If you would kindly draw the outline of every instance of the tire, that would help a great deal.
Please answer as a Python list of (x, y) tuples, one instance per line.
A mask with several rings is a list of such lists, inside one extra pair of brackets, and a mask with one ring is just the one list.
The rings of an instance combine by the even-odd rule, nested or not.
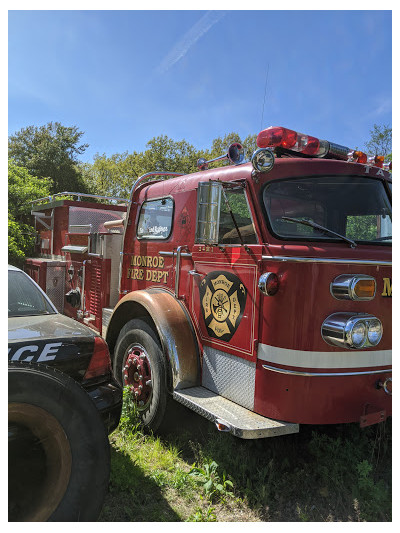
[[(116, 343), (114, 359), (114, 373), (118, 381), (124, 386), (131, 387), (133, 398), (137, 404), (140, 417), (142, 422), (145, 427), (155, 432), (159, 429), (163, 421), (169, 399), (167, 381), (166, 362), (157, 335), (152, 327), (144, 319), (132, 319), (121, 330)], [(151, 386), (145, 385), (151, 380)], [(143, 389), (138, 389), (141, 384)]]
[(108, 486), (110, 471), (110, 453), (108, 437), (99, 412), (88, 394), (69, 376), (45, 365), (15, 362), (9, 363), (8, 376), (9, 410), (9, 521), (95, 521), (99, 515)]

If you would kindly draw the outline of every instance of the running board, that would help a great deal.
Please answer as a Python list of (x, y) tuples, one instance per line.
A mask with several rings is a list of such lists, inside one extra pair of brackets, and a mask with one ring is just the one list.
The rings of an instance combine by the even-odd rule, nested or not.
[(299, 424), (284, 422), (267, 418), (257, 414), (203, 387), (192, 387), (173, 392), (173, 398), (187, 407), (216, 424), (218, 429), (230, 432), (237, 437), (245, 439), (254, 439), (270, 437), (299, 432)]

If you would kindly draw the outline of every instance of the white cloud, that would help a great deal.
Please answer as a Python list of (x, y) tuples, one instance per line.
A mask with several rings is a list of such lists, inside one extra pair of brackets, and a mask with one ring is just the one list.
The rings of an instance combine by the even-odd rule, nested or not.
[(185, 56), (189, 49), (223, 17), (227, 13), (223, 11), (207, 11), (197, 23), (193, 25), (175, 45), (165, 57), (157, 68), (156, 71), (160, 74), (162, 74), (169, 70), (172, 66)]
[(378, 117), (387, 113), (391, 113), (392, 107), (392, 99), (387, 97), (388, 98), (381, 98), (381, 99), (377, 101), (376, 106), (367, 113), (367, 116), (372, 117), (370, 118)]

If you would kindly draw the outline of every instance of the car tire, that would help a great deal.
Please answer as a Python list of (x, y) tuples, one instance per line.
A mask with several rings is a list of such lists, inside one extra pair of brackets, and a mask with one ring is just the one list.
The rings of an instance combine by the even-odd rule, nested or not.
[(108, 487), (110, 471), (110, 451), (108, 437), (100, 415), (92, 399), (73, 379), (57, 370), (44, 365), (18, 362), (9, 362), (8, 376), (9, 440), (9, 521), (93, 521), (98, 518)]
[[(137, 403), (139, 415), (144, 426), (155, 432), (161, 427), (166, 411), (170, 401), (167, 384), (167, 374), (166, 363), (157, 334), (147, 321), (140, 319), (132, 319), (122, 328), (116, 343), (114, 358), (114, 373), (117, 379), (123, 386), (129, 386), (132, 390), (133, 398)], [(149, 365), (142, 374), (147, 372), (151, 382), (151, 390), (144, 394), (142, 389), (137, 398), (133, 393), (138, 390), (136, 384), (140, 385), (141, 381), (135, 382), (135, 376), (138, 372), (131, 374), (125, 370), (128, 362), (133, 361), (133, 370), (136, 370), (135, 364), (140, 364), (140, 358)], [(145, 388), (145, 378), (142, 384)]]

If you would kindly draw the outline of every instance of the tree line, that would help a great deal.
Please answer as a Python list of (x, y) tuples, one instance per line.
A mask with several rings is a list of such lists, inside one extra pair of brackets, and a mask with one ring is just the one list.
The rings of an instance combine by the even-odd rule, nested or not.
[[(9, 241), (9, 263), (18, 265), (22, 263), (25, 256), (32, 254), (34, 248), (35, 234), (30, 215), (30, 202), (35, 199), (64, 191), (79, 192), (128, 198), (133, 183), (139, 176), (152, 171), (165, 171), (189, 173), (197, 169), (198, 158), (212, 159), (225, 154), (230, 144), (239, 141), (244, 147), (249, 157), (256, 148), (256, 134), (249, 135), (243, 140), (234, 132), (215, 138), (208, 149), (198, 149), (184, 139), (177, 141), (165, 135), (156, 136), (148, 141), (144, 151), (121, 152), (110, 155), (96, 153), (92, 163), (81, 162), (80, 158), (89, 145), (82, 142), (83, 132), (76, 126), (65, 126), (58, 122), (51, 122), (41, 126), (29, 126), (20, 130), (9, 136), (8, 150), (9, 164), (9, 192), (8, 215)], [(364, 144), (369, 152), (391, 157), (391, 144), (392, 130), (387, 126), (374, 125), (370, 139)], [(214, 166), (222, 166), (224, 162), (216, 162)]]

